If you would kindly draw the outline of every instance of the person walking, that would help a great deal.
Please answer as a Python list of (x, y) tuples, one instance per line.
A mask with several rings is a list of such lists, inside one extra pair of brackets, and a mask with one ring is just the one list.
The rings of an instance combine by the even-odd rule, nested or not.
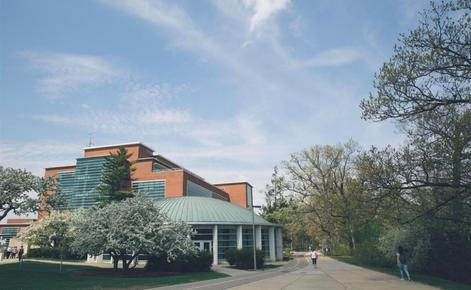
[(21, 246), (18, 252), (18, 260), (21, 262), (23, 258), (24, 250), (23, 246)]
[(10, 254), (10, 258), (12, 259), (16, 258), (17, 251), (17, 247), (13, 247)]
[(316, 250), (314, 250), (316, 249), (312, 250), (311, 255), (312, 265), (313, 263), (314, 268), (317, 268), (317, 262), (318, 254)]
[(410, 275), (408, 271), (407, 262), (407, 257), (404, 248), (401, 246), (399, 246), (397, 250), (396, 257), (396, 261), (400, 271), (401, 280), (404, 280), (404, 274), (406, 274), (408, 280), (410, 281)]
[(9, 259), (10, 253), (10, 249), (8, 246), (4, 251), (4, 259)]

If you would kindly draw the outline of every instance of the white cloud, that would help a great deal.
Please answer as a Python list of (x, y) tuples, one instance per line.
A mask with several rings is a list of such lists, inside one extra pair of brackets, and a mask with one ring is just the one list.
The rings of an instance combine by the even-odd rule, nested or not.
[(360, 51), (356, 49), (346, 47), (348, 48), (337, 48), (323, 51), (312, 57), (308, 59), (297, 61), (297, 65), (305, 67), (332, 67), (345, 65), (353, 62), (363, 58), (364, 54)]
[(250, 19), (249, 31), (253, 32), (259, 27), (273, 15), (278, 12), (286, 8), (290, 2), (290, 0), (243, 0), (244, 5), (248, 8), (252, 9), (253, 13)]
[(35, 71), (39, 72), (40, 77), (36, 84), (39, 92), (49, 97), (58, 98), (65, 96), (69, 93), (84, 88), (108, 83), (120, 76), (120, 70), (112, 64), (97, 56), (74, 54), (27, 51), (20, 53), (21, 57), (29, 61)]
[(215, 60), (228, 67), (237, 76), (243, 78), (251, 83), (256, 83), (258, 87), (276, 90), (277, 84), (256, 71), (249, 61), (245, 61), (239, 52), (228, 46), (223, 42), (218, 42), (199, 28), (185, 12), (185, 11), (174, 3), (170, 4), (163, 1), (153, 1), (143, 0), (139, 1), (125, 0), (102, 0), (101, 2), (109, 6), (122, 11), (148, 23), (157, 28), (165, 30), (168, 34), (171, 45), (193, 52), (198, 54), (198, 59)]

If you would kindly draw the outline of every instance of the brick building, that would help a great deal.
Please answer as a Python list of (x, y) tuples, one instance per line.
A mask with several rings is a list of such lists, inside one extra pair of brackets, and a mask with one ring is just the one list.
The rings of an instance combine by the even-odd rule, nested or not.
[[(90, 206), (96, 203), (99, 198), (96, 188), (100, 181), (103, 164), (110, 153), (116, 152), (121, 148), (125, 148), (131, 155), (129, 160), (135, 162), (131, 186), (133, 190), (146, 193), (150, 198), (161, 204), (162, 208), (170, 218), (186, 222), (194, 227), (197, 233), (193, 238), (194, 244), (202, 250), (210, 251), (213, 255), (215, 264), (224, 259), (224, 251), (229, 248), (251, 247), (253, 242), (252, 233), (252, 221), (255, 220), (255, 231), (256, 247), (264, 251), (267, 260), (277, 260), (282, 258), (282, 241), (281, 228), (277, 225), (270, 223), (257, 215), (253, 216), (251, 207), (253, 195), (252, 186), (246, 182), (237, 182), (218, 184), (212, 184), (196, 174), (159, 154), (154, 153), (151, 148), (139, 142), (89, 147), (84, 148), (84, 156), (76, 159), (76, 165), (45, 168), (45, 176), (55, 177), (66, 201), (66, 210), (72, 211), (78, 208)], [(98, 259), (107, 259), (106, 255)]]

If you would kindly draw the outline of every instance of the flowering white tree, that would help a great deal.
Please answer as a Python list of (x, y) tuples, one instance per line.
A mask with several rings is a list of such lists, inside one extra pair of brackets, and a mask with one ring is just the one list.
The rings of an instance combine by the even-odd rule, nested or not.
[(63, 248), (70, 242), (72, 237), (71, 228), (71, 218), (70, 214), (56, 211), (52, 211), (49, 215), (34, 223), (29, 227), (19, 233), (19, 239), (30, 244), (47, 247)]
[(59, 249), (61, 261), (59, 271), (62, 272), (62, 261), (65, 249), (70, 243), (72, 239), (71, 222), (71, 217), (69, 213), (55, 211), (51, 211), (49, 215), (34, 223), (18, 234), (19, 239), (27, 243), (46, 247), (53, 247)]
[(180, 255), (196, 251), (190, 239), (192, 232), (191, 227), (183, 223), (176, 223), (171, 221), (164, 215), (156, 204), (144, 196), (139, 195), (120, 202), (111, 203), (103, 207), (93, 207), (77, 211), (73, 219), (74, 239), (71, 245), (73, 250), (79, 253), (97, 255), (105, 253), (110, 254), (113, 258), (114, 268), (117, 269), (119, 260), (122, 261), (123, 269), (127, 270), (134, 259), (140, 254), (147, 254), (160, 255), (164, 252), (170, 261), (175, 259)]

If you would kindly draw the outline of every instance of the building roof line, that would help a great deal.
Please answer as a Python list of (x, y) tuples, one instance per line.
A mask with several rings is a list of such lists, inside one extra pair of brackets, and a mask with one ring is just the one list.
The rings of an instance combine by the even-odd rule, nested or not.
[(159, 157), (164, 159), (169, 162), (170, 162), (184, 170), (186, 172), (206, 182), (206, 180), (202, 177), (195, 173), (180, 165), (169, 159), (165, 157), (160, 154), (156, 153), (154, 153), (153, 156), (155, 157)]
[(245, 181), (240, 181), (242, 182), (236, 182), (220, 183), (214, 184), (212, 185), (218, 186), (229, 185), (244, 184), (251, 185), (249, 186), (253, 187), (250, 183)]
[(68, 168), (76, 168), (76, 165), (65, 165), (63, 166), (59, 166), (47, 167), (45, 168), (46, 170), (51, 169)]
[(113, 144), (97, 146), (88, 146), (81, 149), (84, 150), (89, 150), (106, 148), (117, 147), (135, 145), (140, 145), (144, 147), (145, 147), (153, 152), (154, 152), (154, 150), (148, 146), (138, 141), (134, 141), (136, 142), (132, 142)]

